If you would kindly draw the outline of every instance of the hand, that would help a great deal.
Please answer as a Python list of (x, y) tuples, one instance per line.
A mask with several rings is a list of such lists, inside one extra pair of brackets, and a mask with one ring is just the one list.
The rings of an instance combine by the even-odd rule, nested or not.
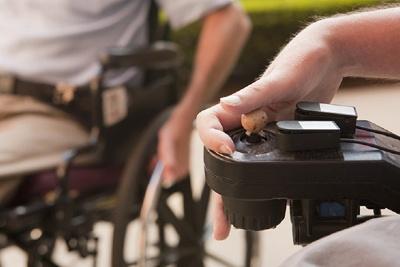
[[(200, 113), (197, 118), (197, 126), (201, 139), (206, 147), (215, 151), (228, 154), (232, 153), (235, 149), (233, 142), (224, 131), (240, 126), (240, 115), (261, 108), (266, 112), (270, 121), (286, 119), (292, 116), (296, 103), (302, 100), (325, 102), (330, 102), (341, 82), (343, 77), (340, 65), (340, 58), (333, 53), (328, 41), (328, 33), (323, 20), (309, 26), (297, 35), (282, 51), (272, 63), (259, 80), (230, 96), (221, 99), (220, 103)], [(229, 233), (229, 224), (223, 213), (222, 199), (218, 197), (214, 221), (214, 235), (216, 239), (225, 239)]]
[(177, 180), (177, 179), (185, 177), (189, 171), (189, 157), (190, 139), (193, 126), (193, 119), (185, 109), (178, 106), (172, 113), (171, 116), (159, 132), (158, 157), (164, 164), (164, 180), (171, 183)]
[(230, 230), (230, 223), (228, 222), (224, 213), (223, 205), (223, 201), (221, 195), (217, 194), (218, 193), (213, 192), (214, 199), (213, 216), (213, 233), (214, 239), (218, 240), (222, 240), (226, 238), (229, 234)]

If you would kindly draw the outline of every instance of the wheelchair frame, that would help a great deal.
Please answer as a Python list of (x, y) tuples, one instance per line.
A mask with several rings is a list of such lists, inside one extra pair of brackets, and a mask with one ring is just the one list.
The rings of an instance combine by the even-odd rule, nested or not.
[[(93, 206), (93, 201), (116, 201), (108, 198), (113, 197), (114, 191), (97, 193), (92, 196), (75, 198), (74, 192), (69, 189), (71, 169), (77, 158), (104, 149), (105, 127), (102, 123), (101, 94), (108, 89), (103, 86), (102, 75), (100, 75), (99, 86), (93, 90), (93, 101), (95, 102), (93, 116), (94, 123), (91, 132), (90, 142), (83, 146), (65, 152), (63, 162), (57, 167), (55, 171), (58, 182), (57, 189), (47, 199), (35, 201), (29, 204), (8, 208), (0, 214), (0, 247), (5, 247), (11, 244), (15, 244), (28, 253), (29, 266), (42, 266), (39, 264), (46, 264), (43, 266), (58, 266), (51, 260), (51, 252), (54, 246), (55, 237), (60, 236), (65, 239), (69, 250), (78, 252), (81, 257), (97, 256), (97, 239), (92, 233), (94, 223), (100, 220), (110, 220), (112, 215), (107, 208), (101, 209)], [(138, 51), (113, 49), (107, 59), (103, 59), (104, 73), (113, 67), (136, 66), (161, 70), (169, 69), (175, 73), (181, 62), (181, 56), (177, 46), (171, 43), (156, 43), (152, 46)], [(156, 86), (166, 86), (168, 82), (175, 81), (171, 77), (166, 81), (157, 81)], [(148, 55), (155, 64), (150, 64), (144, 60)], [(112, 205), (110, 202), (104, 205)], [(75, 214), (79, 210), (83, 211)], [(82, 214), (86, 214), (83, 219)]]
[[(161, 184), (150, 184), (149, 176), (143, 167), (154, 154), (157, 148), (158, 131), (168, 118), (169, 110), (159, 115), (149, 126), (141, 137), (137, 146), (128, 157), (127, 166), (122, 175), (122, 181), (117, 194), (117, 204), (114, 215), (114, 226), (112, 266), (125, 267), (130, 265), (145, 267), (144, 262), (157, 262), (153, 266), (169, 266), (173, 264), (179, 267), (190, 266), (197, 267), (204, 266), (204, 260), (209, 259), (220, 264), (220, 266), (256, 266), (259, 247), (258, 233), (245, 231), (244, 233), (245, 245), (244, 258), (241, 265), (235, 264), (207, 250), (206, 243), (208, 234), (206, 218), (210, 195), (210, 190), (205, 181), (199, 197), (194, 197), (191, 185), (191, 178), (187, 177), (167, 188), (161, 188)], [(157, 213), (157, 219), (153, 222), (158, 230), (158, 240), (156, 245), (159, 250), (159, 254), (148, 257), (143, 252), (137, 260), (126, 262), (123, 255), (125, 238), (128, 224), (139, 215), (138, 209), (130, 209), (126, 203), (135, 203), (142, 201), (156, 186), (160, 190), (157, 203), (151, 203), (150, 208), (153, 207)], [(177, 193), (182, 196), (183, 212), (179, 217), (168, 204), (168, 199)], [(170, 246), (167, 241), (167, 226), (172, 227), (179, 236), (178, 244)], [(151, 212), (148, 206), (144, 206), (140, 213), (147, 213)], [(141, 236), (146, 235), (141, 232)], [(156, 201), (157, 197), (152, 199)]]

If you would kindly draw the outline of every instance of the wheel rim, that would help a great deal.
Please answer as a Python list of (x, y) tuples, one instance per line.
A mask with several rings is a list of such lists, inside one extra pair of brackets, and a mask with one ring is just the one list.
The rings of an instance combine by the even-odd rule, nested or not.
[[(206, 220), (210, 194), (210, 189), (206, 185), (201, 191), (200, 197), (195, 198), (192, 191), (190, 177), (188, 177), (168, 188), (162, 190), (157, 208), (157, 218), (154, 222), (158, 235), (154, 250), (158, 250), (158, 254), (147, 256), (151, 266), (166, 266), (172, 264), (176, 266), (204, 266), (205, 259), (220, 264), (217, 266), (253, 266), (255, 252), (258, 248), (258, 240), (255, 234), (246, 233), (244, 239), (245, 245), (242, 264), (233, 264), (222, 257), (205, 249), (206, 242), (205, 233), (208, 233)], [(135, 218), (135, 212), (129, 212), (127, 203), (135, 203), (137, 209), (140, 205), (137, 199), (143, 199), (143, 193), (148, 181), (148, 176), (143, 171), (156, 151), (158, 131), (168, 117), (169, 111), (158, 117), (150, 126), (144, 134), (130, 158), (123, 176), (118, 196), (118, 200), (114, 218), (114, 229), (112, 259), (112, 266), (118, 267), (133, 266), (137, 265), (137, 260), (133, 259), (127, 260), (124, 254), (128, 223)], [(178, 193), (183, 201), (183, 216), (177, 216), (167, 203), (169, 198)], [(172, 228), (180, 238), (172, 247), (168, 242), (166, 233)], [(137, 239), (136, 235), (129, 238)]]

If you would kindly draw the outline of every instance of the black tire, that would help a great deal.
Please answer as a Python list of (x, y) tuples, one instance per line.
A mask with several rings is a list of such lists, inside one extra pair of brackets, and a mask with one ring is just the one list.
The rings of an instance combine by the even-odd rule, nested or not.
[(140, 209), (140, 204), (149, 179), (143, 173), (143, 169), (145, 169), (150, 159), (156, 152), (156, 147), (158, 135), (158, 131), (168, 118), (171, 110), (167, 110), (160, 115), (153, 121), (150, 124), (139, 138), (131, 152), (128, 156), (117, 193), (117, 200), (113, 218), (113, 223), (114, 227), (112, 245), (112, 267), (125, 267), (124, 255), (125, 237), (127, 231), (127, 227), (130, 221), (136, 218)]
[[(188, 262), (190, 262), (190, 266), (204, 266), (203, 262), (203, 258), (211, 255), (206, 250), (201, 248), (201, 243), (207, 208), (209, 200), (209, 190), (207, 186), (204, 186), (199, 201), (194, 201), (191, 190), (190, 179), (185, 179), (170, 188), (162, 191), (157, 211), (158, 219), (156, 222), (159, 232), (159, 240), (157, 244), (160, 254), (166, 254), (171, 249), (166, 247), (162, 236), (164, 233), (164, 226), (167, 224), (173, 224), (180, 240), (176, 250), (182, 251), (184, 247), (187, 254), (188, 247), (192, 247), (194, 253), (178, 258), (176, 253), (172, 254), (167, 257), (160, 255), (157, 266), (161, 266), (173, 263), (175, 266), (189, 266)], [(171, 110), (167, 110), (154, 119), (140, 137), (134, 148), (129, 156), (121, 178), (121, 182), (118, 190), (116, 207), (114, 213), (113, 220), (114, 228), (112, 246), (112, 267), (119, 267), (134, 266), (134, 263), (127, 264), (124, 256), (125, 242), (128, 224), (138, 217), (141, 203), (149, 178), (148, 167), (149, 163), (156, 153), (157, 146), (158, 132), (169, 116)], [(244, 262), (238, 265), (222, 264), (224, 266), (254, 266), (254, 257), (258, 248), (258, 239), (256, 233), (246, 232), (244, 240), (245, 244), (244, 251)], [(184, 203), (184, 218), (177, 218), (168, 207), (166, 203), (167, 197), (177, 192), (183, 195)], [(220, 261), (215, 256), (213, 260)]]

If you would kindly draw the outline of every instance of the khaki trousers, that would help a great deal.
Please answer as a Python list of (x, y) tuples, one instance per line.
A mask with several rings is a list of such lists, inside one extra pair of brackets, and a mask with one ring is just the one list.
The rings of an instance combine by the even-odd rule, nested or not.
[(62, 156), (65, 151), (83, 144), (88, 141), (88, 134), (82, 126), (66, 114), (52, 107), (37, 101), (29, 97), (10, 95), (0, 95), (0, 205), (11, 195), (19, 184), (22, 176), (34, 172), (55, 167), (62, 161)]

